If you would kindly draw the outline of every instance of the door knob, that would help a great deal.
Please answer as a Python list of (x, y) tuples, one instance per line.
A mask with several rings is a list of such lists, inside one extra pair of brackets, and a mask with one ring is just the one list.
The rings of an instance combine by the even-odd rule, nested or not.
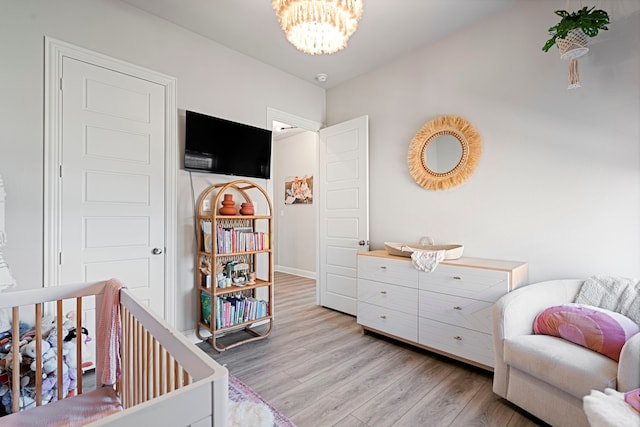
[(159, 248), (153, 248), (152, 253), (152, 254), (157, 255), (161, 254), (163, 253), (163, 249)]
[(361, 246), (365, 246), (366, 243), (365, 240), (361, 240), (357, 243)]

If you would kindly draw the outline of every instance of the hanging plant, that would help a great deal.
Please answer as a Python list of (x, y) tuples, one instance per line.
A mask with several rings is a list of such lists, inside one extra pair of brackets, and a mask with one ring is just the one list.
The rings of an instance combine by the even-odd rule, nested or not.
[(569, 89), (580, 87), (577, 58), (586, 54), (589, 50), (587, 46), (589, 37), (593, 37), (597, 36), (600, 30), (608, 30), (609, 17), (606, 11), (600, 10), (594, 10), (596, 6), (589, 8), (585, 6), (579, 10), (571, 13), (563, 10), (558, 10), (554, 13), (562, 18), (559, 23), (549, 28), (549, 33), (552, 37), (546, 42), (542, 49), (545, 53), (556, 43), (563, 59), (569, 59)]
[(542, 49), (545, 53), (556, 43), (557, 39), (565, 39), (570, 31), (580, 29), (589, 37), (593, 37), (597, 36), (600, 30), (608, 30), (607, 26), (609, 23), (609, 17), (607, 12), (599, 9), (594, 11), (595, 6), (590, 9), (586, 6), (579, 10), (571, 13), (564, 10), (558, 10), (554, 13), (562, 18), (559, 23), (549, 28), (549, 33), (552, 37), (546, 42)]

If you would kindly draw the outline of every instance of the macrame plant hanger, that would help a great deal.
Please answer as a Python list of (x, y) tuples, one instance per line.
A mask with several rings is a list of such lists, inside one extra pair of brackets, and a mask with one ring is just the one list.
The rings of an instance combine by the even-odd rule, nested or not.
[[(556, 42), (561, 55), (561, 59), (565, 60), (569, 60), (568, 71), (568, 89), (573, 89), (581, 87), (579, 75), (577, 58), (578, 58), (587, 54), (589, 50), (587, 46), (589, 37), (579, 28), (570, 31), (564, 39), (557, 39)], [(569, 10), (569, 0), (566, 0), (566, 10)], [(580, 9), (582, 6), (582, 1), (580, 1)]]

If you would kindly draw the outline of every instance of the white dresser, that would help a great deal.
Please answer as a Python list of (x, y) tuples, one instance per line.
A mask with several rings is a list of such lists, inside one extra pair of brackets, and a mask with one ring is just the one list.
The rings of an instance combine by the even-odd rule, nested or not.
[(415, 270), (409, 258), (389, 255), (385, 250), (363, 253), (358, 256), (357, 318), (364, 331), (370, 330), (489, 370), (493, 369), (492, 305), (499, 297), (525, 283), (527, 279), (527, 263), (471, 258), (464, 258), (441, 262), (432, 273)]

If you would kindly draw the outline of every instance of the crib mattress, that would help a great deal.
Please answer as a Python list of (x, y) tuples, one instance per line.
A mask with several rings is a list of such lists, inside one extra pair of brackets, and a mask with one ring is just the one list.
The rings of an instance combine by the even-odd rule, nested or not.
[(82, 426), (112, 414), (124, 410), (113, 388), (109, 387), (102, 387), (95, 390), (76, 396), (53, 402), (46, 405), (0, 417), (0, 426), (21, 426), (30, 425), (48, 427), (71, 427)]

